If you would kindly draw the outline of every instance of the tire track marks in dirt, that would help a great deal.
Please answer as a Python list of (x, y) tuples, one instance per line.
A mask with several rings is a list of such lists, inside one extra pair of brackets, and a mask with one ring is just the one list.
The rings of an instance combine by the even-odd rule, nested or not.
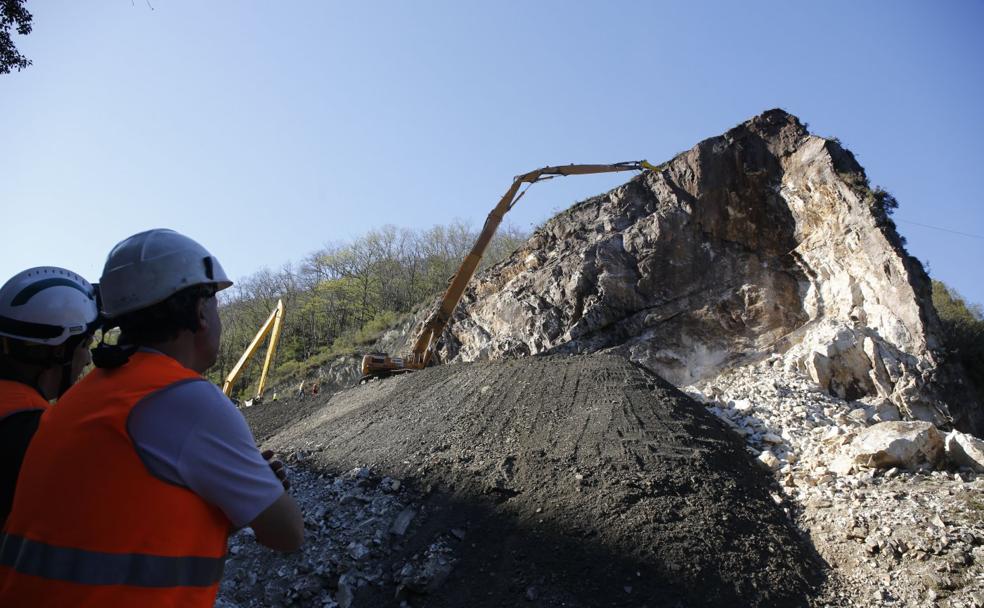
[[(426, 606), (507, 606), (525, 603), (524, 590), (536, 586), (540, 606), (610, 606), (668, 605), (763, 606), (802, 605), (822, 567), (768, 494), (775, 480), (756, 466), (739, 439), (705, 409), (656, 376), (616, 355), (589, 355), (534, 357), (500, 362), (445, 365), (369, 384), (337, 394), (317, 412), (278, 434), (267, 444), (282, 451), (313, 450), (313, 467), (341, 472), (363, 464), (422, 491), (418, 533), (406, 547), (425, 547), (454, 525), (467, 532), (467, 540), (457, 545), (456, 570), (437, 594), (427, 597)], [(395, 605), (382, 590), (371, 605)], [(476, 580), (486, 595), (476, 596)]]

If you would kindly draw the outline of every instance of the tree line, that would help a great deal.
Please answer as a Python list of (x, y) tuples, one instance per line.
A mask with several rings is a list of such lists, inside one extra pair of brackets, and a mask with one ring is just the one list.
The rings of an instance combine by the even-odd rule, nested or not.
[[(281, 298), (287, 310), (276, 356), (277, 366), (274, 381), (283, 381), (342, 354), (352, 354), (421, 303), (432, 299), (444, 291), (449, 280), (473, 245), (478, 233), (466, 223), (458, 221), (417, 230), (385, 225), (349, 242), (331, 243), (308, 255), (299, 263), (289, 263), (276, 270), (264, 269), (236, 282), (232, 287), (220, 293), (220, 316), (224, 327), (218, 360), (209, 375), (212, 380), (221, 383)], [(497, 232), (483, 258), (482, 268), (505, 258), (528, 238), (528, 234), (515, 226), (503, 225)], [(264, 353), (261, 349), (237, 382), (234, 392), (241, 395), (258, 380)]]
[(932, 293), (933, 303), (941, 321), (943, 333), (942, 337), (948, 359), (960, 363), (967, 373), (975, 391), (980, 404), (984, 404), (984, 311), (980, 304), (969, 303), (954, 289), (937, 280), (932, 280)]
[[(385, 225), (349, 242), (328, 244), (305, 257), (300, 263), (287, 263), (278, 270), (264, 269), (236, 282), (231, 288), (220, 293), (220, 314), (224, 328), (218, 361), (208, 376), (220, 385), (280, 299), (284, 300), (286, 311), (272, 383), (287, 380), (340, 356), (361, 353), (380, 334), (422, 303), (429, 302), (442, 293), (477, 237), (477, 231), (461, 221), (420, 230)], [(984, 402), (984, 312), (979, 305), (969, 304), (954, 290), (934, 279), (932, 300), (942, 322), (943, 338), (950, 359), (962, 364)], [(483, 258), (482, 268), (502, 260), (527, 240), (529, 233), (508, 225), (501, 227)], [(245, 396), (258, 380), (265, 348), (258, 352), (237, 383), (234, 393)]]

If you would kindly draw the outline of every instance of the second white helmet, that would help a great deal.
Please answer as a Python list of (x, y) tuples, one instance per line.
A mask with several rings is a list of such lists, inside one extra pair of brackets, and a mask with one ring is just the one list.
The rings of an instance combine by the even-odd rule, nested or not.
[(98, 309), (94, 286), (75, 273), (60, 267), (44, 266), (28, 269), (17, 274), (0, 287), (0, 335), (31, 343), (55, 346), (62, 344), (71, 337), (91, 332), (93, 323), (98, 319)]
[(147, 308), (163, 301), (184, 288), (204, 284), (215, 284), (218, 291), (232, 285), (218, 261), (201, 245), (192, 239), (169, 229), (154, 229), (133, 235), (116, 245), (109, 254), (100, 281), (100, 291), (104, 316), (114, 318), (127, 313)]

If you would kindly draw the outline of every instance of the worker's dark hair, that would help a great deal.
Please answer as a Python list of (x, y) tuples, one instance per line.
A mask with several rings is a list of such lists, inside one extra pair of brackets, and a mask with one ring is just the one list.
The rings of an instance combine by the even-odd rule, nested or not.
[(125, 314), (104, 324), (103, 335), (105, 340), (106, 331), (118, 326), (121, 331), (118, 344), (100, 343), (92, 352), (93, 362), (97, 368), (107, 369), (118, 368), (126, 363), (138, 347), (150, 345), (176, 338), (184, 328), (196, 333), (200, 328), (198, 317), (198, 300), (215, 296), (217, 290), (215, 284), (203, 284), (185, 288), (159, 303), (144, 309)]
[(202, 284), (186, 288), (176, 293), (159, 303), (144, 309), (125, 314), (113, 321), (121, 330), (120, 343), (135, 346), (147, 345), (166, 341), (177, 337), (181, 330), (196, 332), (200, 329), (198, 318), (198, 300), (215, 296), (216, 288), (214, 284)]

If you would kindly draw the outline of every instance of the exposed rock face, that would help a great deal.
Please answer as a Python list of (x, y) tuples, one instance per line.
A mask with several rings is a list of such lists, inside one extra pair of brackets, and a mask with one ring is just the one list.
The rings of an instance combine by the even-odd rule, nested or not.
[[(782, 353), (787, 367), (808, 373), (817, 384), (840, 398), (879, 397), (895, 404), (905, 416), (979, 432), (984, 430), (978, 406), (959, 384), (960, 371), (943, 369), (936, 358), (938, 321), (931, 306), (929, 280), (918, 261), (906, 255), (898, 235), (852, 154), (834, 141), (811, 135), (795, 117), (774, 109), (696, 147), (608, 193), (578, 204), (548, 221), (516, 254), (478, 277), (463, 299), (440, 345), (443, 360), (471, 361), (552, 352), (588, 352), (612, 348), (680, 386), (716, 376), (721, 370)], [(945, 393), (955, 386), (960, 398)]]

